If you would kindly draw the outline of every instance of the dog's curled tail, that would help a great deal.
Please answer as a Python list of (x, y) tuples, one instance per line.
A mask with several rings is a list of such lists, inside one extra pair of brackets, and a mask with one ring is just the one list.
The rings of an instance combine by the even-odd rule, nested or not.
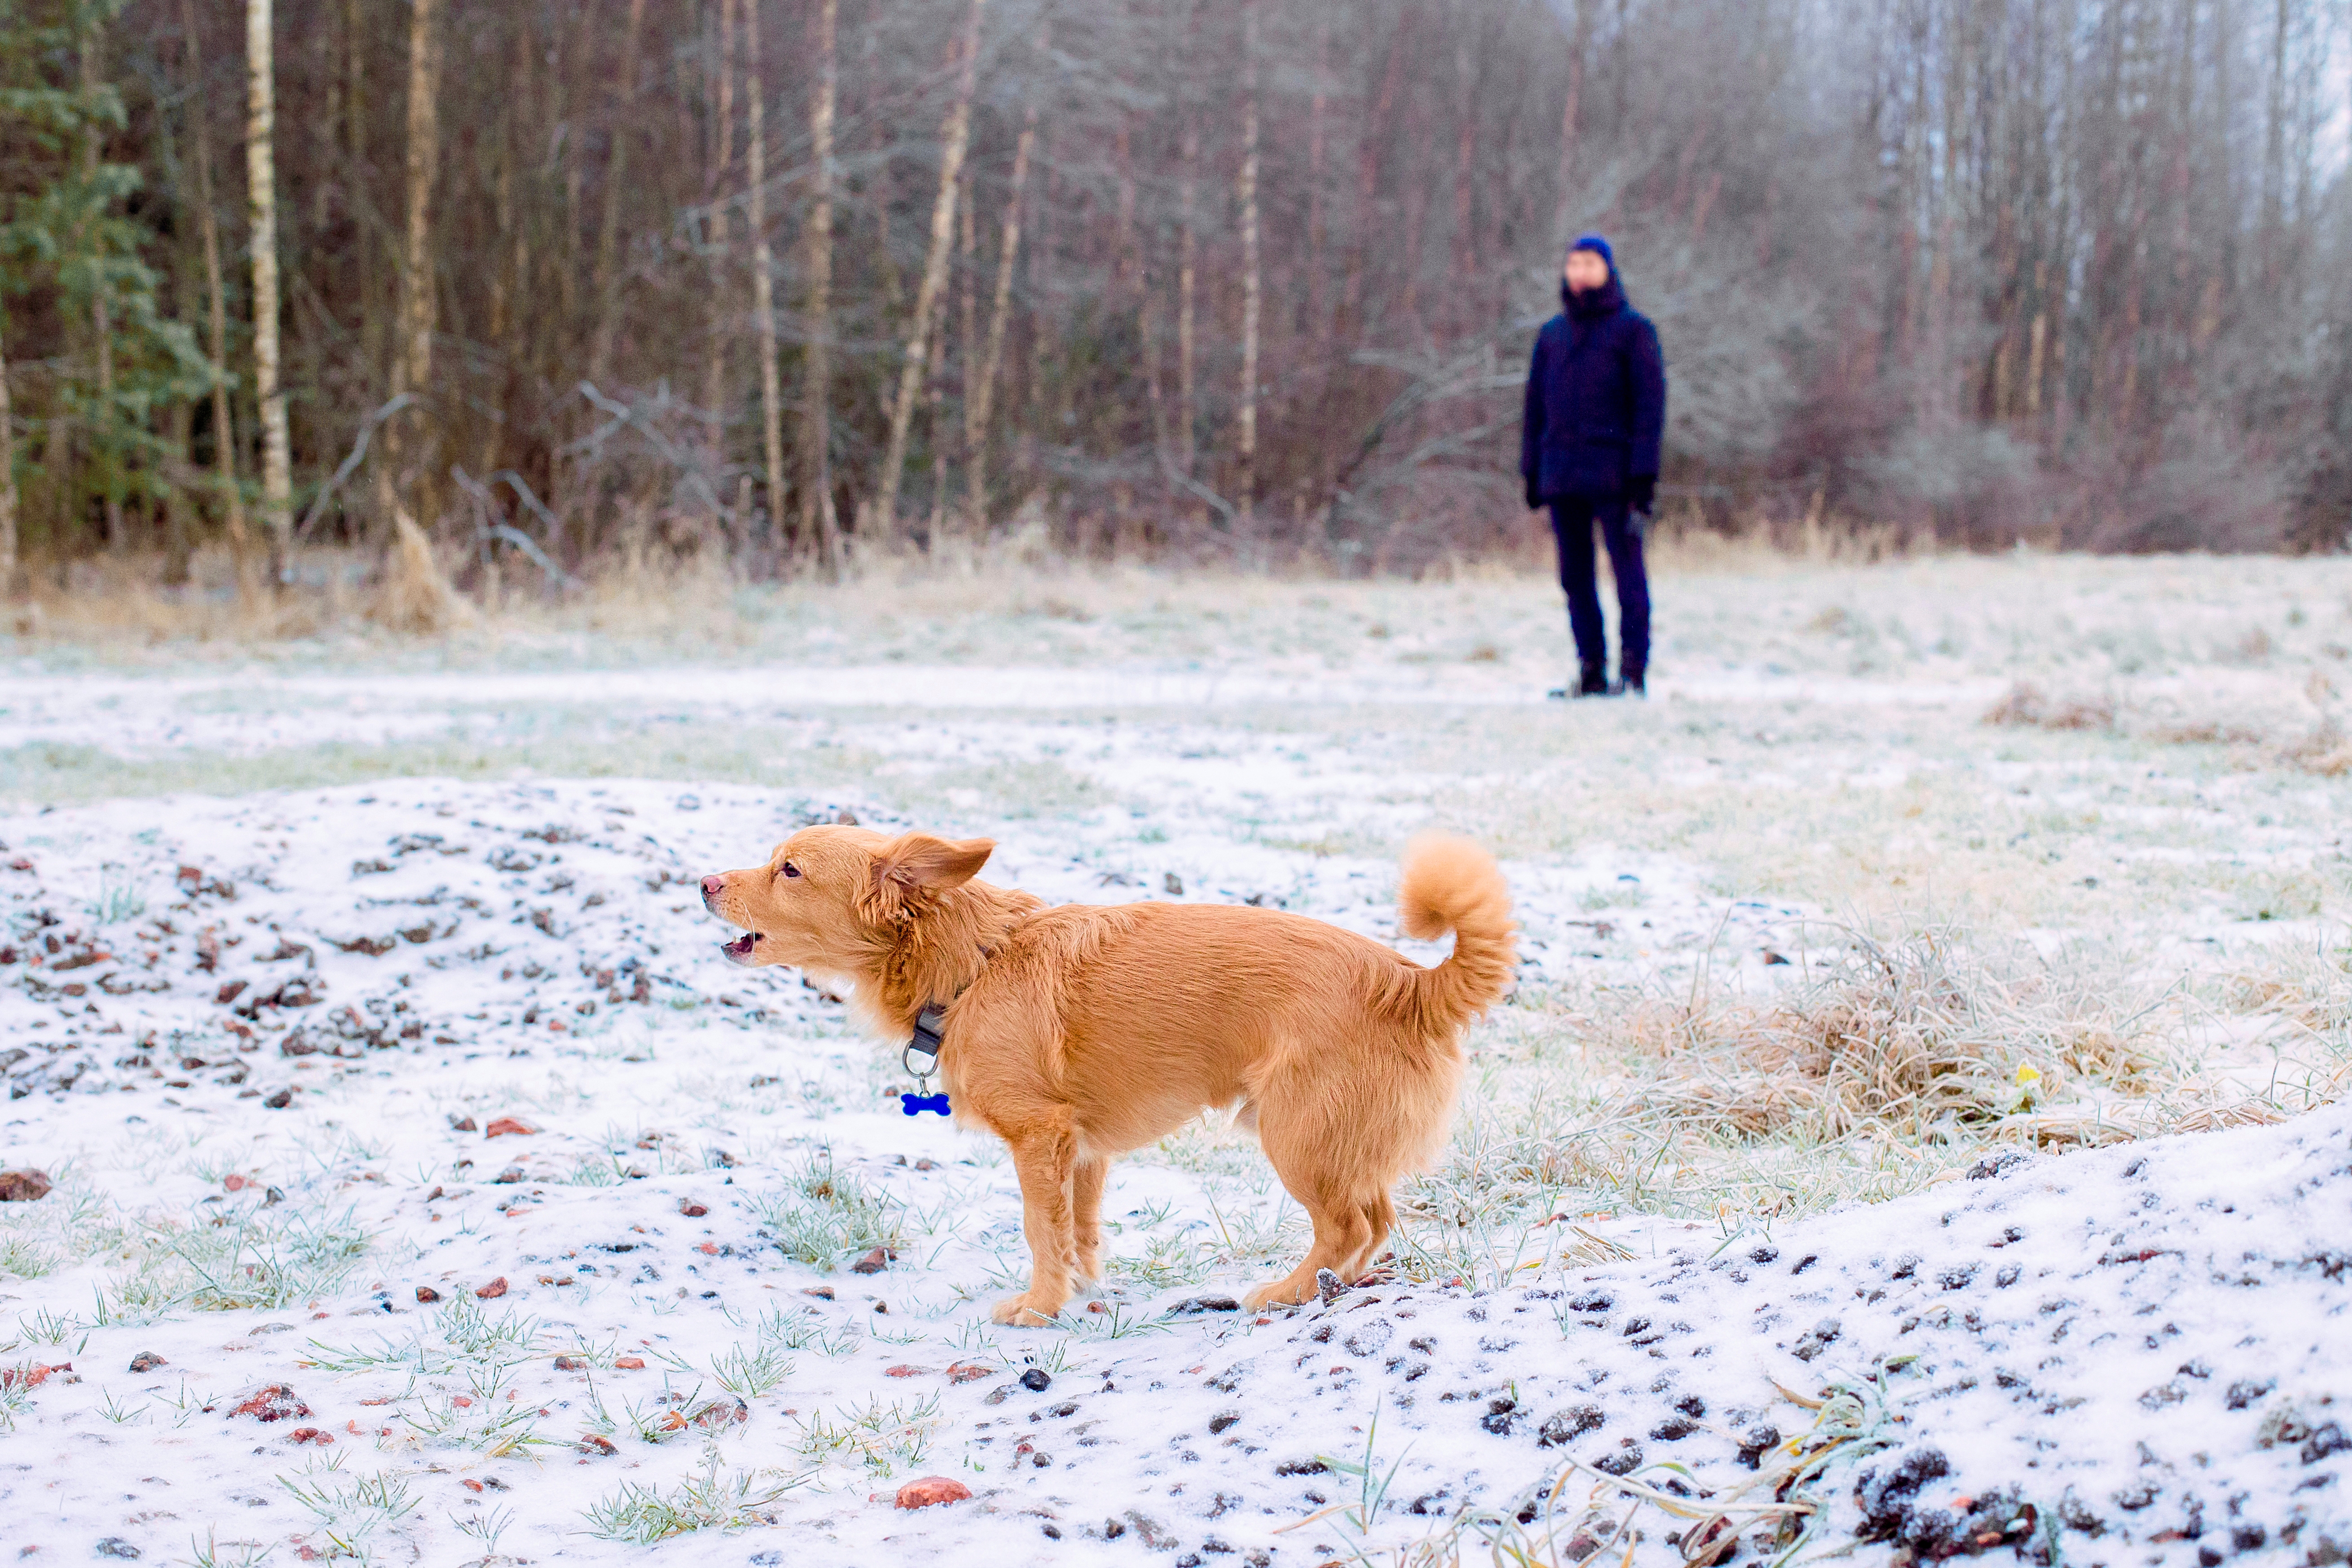
[(1491, 853), (1466, 837), (1433, 833), (1417, 837), (1406, 848), (1400, 891), (1400, 927), (1408, 937), (1432, 941), (1450, 931), (1454, 936), (1454, 952), (1434, 968), (1408, 968), (1396, 1002), (1431, 1033), (1450, 1037), (1500, 999), (1507, 989), (1516, 963), (1516, 931), (1508, 888)]

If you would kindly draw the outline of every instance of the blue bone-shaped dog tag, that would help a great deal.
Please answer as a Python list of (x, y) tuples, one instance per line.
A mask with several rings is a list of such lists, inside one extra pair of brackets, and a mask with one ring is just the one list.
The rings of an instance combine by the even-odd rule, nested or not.
[(944, 1117), (950, 1114), (949, 1098), (945, 1093), (928, 1095), (902, 1091), (899, 1096), (902, 1101), (904, 1114), (913, 1118), (927, 1110), (934, 1111)]

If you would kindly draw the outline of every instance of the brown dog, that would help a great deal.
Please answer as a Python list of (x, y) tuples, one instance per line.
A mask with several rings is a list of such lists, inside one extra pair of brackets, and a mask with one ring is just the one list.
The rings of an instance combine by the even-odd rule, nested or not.
[(1323, 1268), (1352, 1280), (1366, 1270), (1394, 1224), (1393, 1184), (1433, 1157), (1446, 1138), (1462, 1066), (1459, 1034), (1504, 994), (1516, 957), (1508, 891), (1491, 856), (1466, 839), (1418, 839), (1403, 863), (1399, 924), (1416, 939), (1455, 933), (1454, 954), (1426, 969), (1367, 938), (1302, 916), (1255, 908), (1157, 903), (1047, 908), (1034, 896), (974, 880), (995, 845), (825, 825), (797, 831), (761, 867), (704, 878), (705, 906), (749, 933), (723, 949), (741, 965), (793, 964), (851, 993), (863, 1022), (885, 1041), (906, 1043), (926, 1006), (945, 1007), (937, 1064), (960, 1120), (983, 1125), (1009, 1143), (1021, 1189), (1034, 1272), (1027, 1290), (993, 1310), (999, 1323), (1044, 1323), (1058, 1316), (1077, 1275), (1100, 1278), (1099, 1205), (1109, 1161), (1167, 1134), (1208, 1108), (1235, 1108), (1314, 1225), (1311, 1252), (1286, 1279), (1250, 1290), (1248, 1306), (1307, 1300)]

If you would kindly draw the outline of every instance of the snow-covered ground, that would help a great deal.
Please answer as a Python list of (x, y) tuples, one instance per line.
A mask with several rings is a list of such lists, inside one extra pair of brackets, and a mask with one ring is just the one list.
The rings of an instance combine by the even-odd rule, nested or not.
[[(638, 1562), (644, 1538), (701, 1522), (659, 1555), (694, 1563), (1166, 1562), (1486, 1561), (1486, 1539), (1545, 1540), (1558, 1561), (1770, 1555), (1779, 1498), (1821, 1502), (1818, 1539), (1874, 1560), (1993, 1551), (2082, 1563), (2340, 1562), (2352, 1544), (2352, 1118), (2332, 1104), (2286, 1121), (2061, 1155), (1994, 1148), (1923, 1167), (1890, 1203), (1729, 1207), (1627, 1192), (1562, 1186), (1558, 1215), (1496, 1235), (1428, 1220), (1400, 1274), (1303, 1310), (1245, 1317), (1224, 1304), (1301, 1239), (1255, 1148), (1205, 1124), (1114, 1172), (1111, 1286), (1060, 1331), (994, 1329), (985, 1310), (1025, 1267), (1013, 1172), (992, 1142), (898, 1113), (896, 1053), (854, 1035), (842, 1005), (788, 973), (727, 966), (692, 885), (814, 819), (989, 833), (1002, 844), (987, 875), (1059, 900), (1268, 901), (1393, 940), (1393, 846), (1432, 818), (1480, 831), (1503, 850), (1528, 936), (1519, 1002), (1475, 1033), (1470, 1117), (1518, 1112), (1514, 1065), (1580, 1048), (1573, 999), (1606, 987), (1774, 986), (1826, 942), (1819, 918), (1931, 901), (2061, 953), (2119, 945), (2116, 973), (2224, 974), (2286, 975), (2248, 1007), (2213, 1121), (2239, 1121), (2248, 1060), (2321, 1101), (2340, 1091), (2344, 1019), (2309, 976), (2340, 973), (2345, 784), (2239, 742), (1985, 728), (1977, 717), (2018, 678), (2092, 689), (2082, 672), (1955, 657), (1779, 663), (1686, 655), (1646, 709), (1547, 709), (1522, 660), (1481, 657), (1478, 625), (1444, 623), (1417, 640), (1468, 652), (1367, 668), (1241, 650), (1224, 665), (1122, 643), (1093, 660), (761, 663), (600, 670), (65, 672), (22, 665), (0, 700), (0, 773), (22, 803), (0, 818), (0, 1164), (47, 1170), (57, 1190), (0, 1216), (0, 1546), (167, 1561)], [(2309, 717), (2302, 668), (2159, 665), (2131, 675), (2126, 705)], [(971, 1499), (904, 1511), (900, 1486), (954, 1478)], [(2273, 586), (2250, 578), (2232, 615), (2274, 613)], [(1605, 1136), (1609, 1108), (1579, 1101), (1558, 1114)]]

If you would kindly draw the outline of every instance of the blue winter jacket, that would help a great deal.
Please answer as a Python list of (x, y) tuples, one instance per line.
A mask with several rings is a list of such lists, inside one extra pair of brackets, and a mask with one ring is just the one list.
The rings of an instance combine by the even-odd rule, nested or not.
[(1570, 297), (1570, 309), (1549, 320), (1537, 338), (1525, 394), (1521, 471), (1536, 501), (1570, 496), (1604, 498), (1622, 494), (1629, 478), (1658, 475), (1667, 394), (1660, 342), (1650, 321), (1629, 307), (1613, 267), (1608, 284), (1586, 296)]

